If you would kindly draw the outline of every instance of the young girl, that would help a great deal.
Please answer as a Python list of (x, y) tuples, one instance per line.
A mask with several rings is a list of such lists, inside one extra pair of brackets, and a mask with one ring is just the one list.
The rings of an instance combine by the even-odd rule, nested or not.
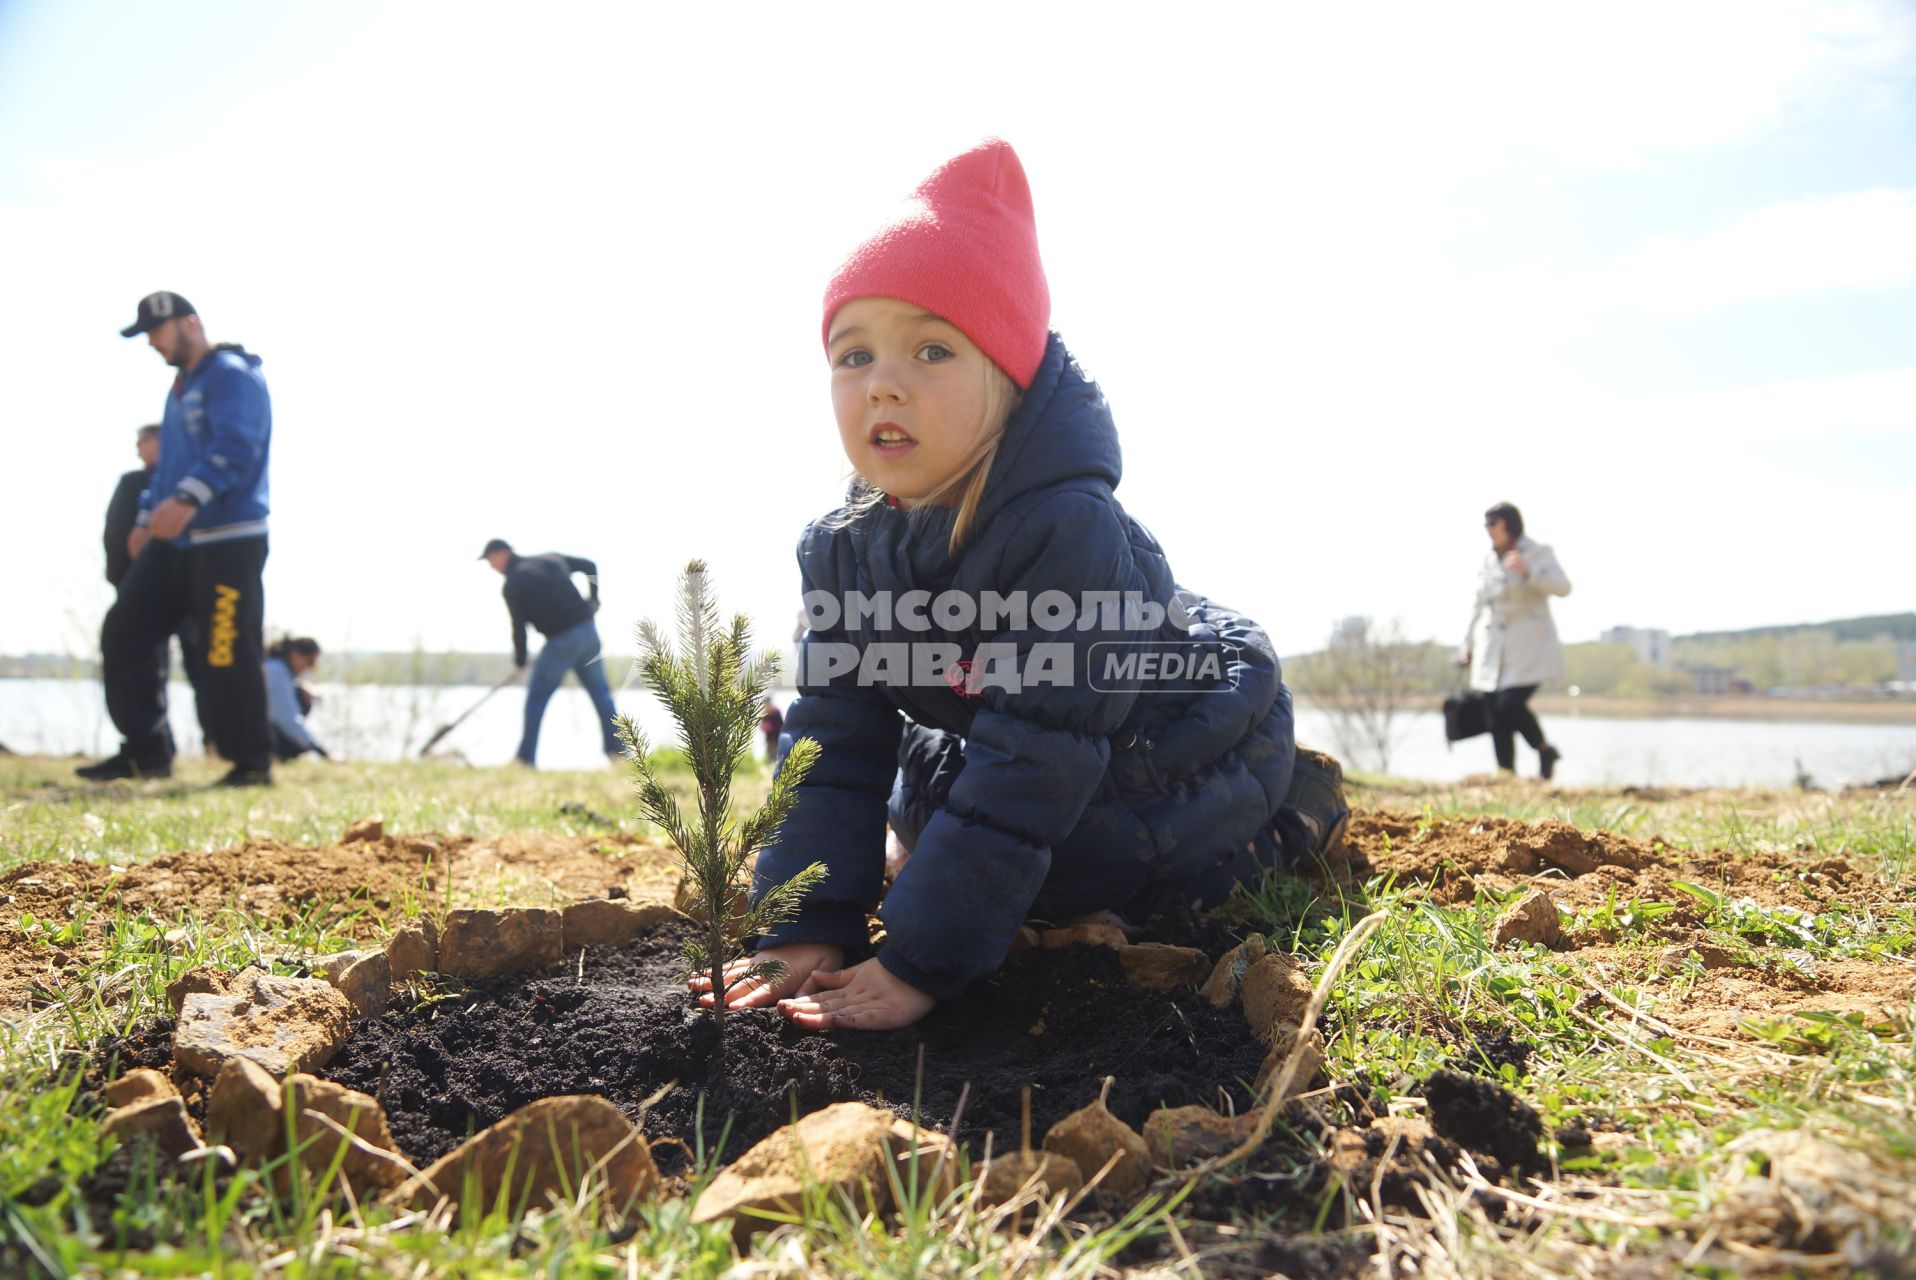
[[(1321, 851), (1345, 816), (1334, 765), (1316, 771), (1301, 813), (1296, 802), (1291, 701), (1269, 639), (1253, 622), (1178, 587), (1162, 550), (1114, 499), (1121, 459), (1110, 410), (1049, 327), (1049, 304), (1025, 173), (1010, 146), (994, 140), (951, 160), (919, 187), (912, 210), (857, 248), (826, 289), (823, 332), (841, 443), (859, 480), (849, 505), (807, 528), (797, 552), (812, 624), (800, 651), (799, 696), (786, 713), (787, 741), (810, 736), (822, 749), (777, 842), (759, 857), (755, 894), (820, 861), (829, 872), (793, 920), (759, 941), (758, 956), (787, 966), (777, 984), (738, 982), (727, 990), (731, 1007), (774, 1005), (805, 1029), (904, 1027), (998, 966), (1027, 916), (1059, 921), (1103, 912), (1138, 924), (1169, 910), (1217, 905), (1237, 881)], [(1211, 655), (1210, 670), (1165, 681), (1137, 654)], [(887, 822), (908, 856), (885, 892)], [(882, 895), (886, 942), (873, 956), (867, 917)], [(935, 674), (921, 657), (962, 655)], [(709, 979), (690, 983), (710, 1003)]]

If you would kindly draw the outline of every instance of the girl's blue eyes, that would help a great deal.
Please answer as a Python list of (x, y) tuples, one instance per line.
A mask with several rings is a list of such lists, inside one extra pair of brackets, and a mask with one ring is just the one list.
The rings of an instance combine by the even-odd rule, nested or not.
[[(954, 357), (955, 353), (947, 346), (941, 343), (932, 342), (927, 344), (918, 351), (917, 356), (929, 363), (941, 363)], [(843, 354), (836, 363), (841, 367), (852, 368), (861, 368), (873, 362), (873, 356), (868, 350), (856, 348)]]

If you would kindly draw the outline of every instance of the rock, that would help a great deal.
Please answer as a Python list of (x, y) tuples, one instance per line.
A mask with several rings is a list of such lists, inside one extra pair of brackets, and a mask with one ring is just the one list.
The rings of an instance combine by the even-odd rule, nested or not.
[(122, 1108), (144, 1100), (180, 1096), (178, 1090), (167, 1076), (153, 1069), (141, 1068), (129, 1072), (105, 1086), (101, 1093), (112, 1108)]
[(1102, 1097), (1097, 1101), (1056, 1121), (1043, 1140), (1044, 1151), (1073, 1161), (1083, 1182), (1089, 1183), (1115, 1155), (1117, 1160), (1098, 1185), (1097, 1190), (1128, 1198), (1141, 1193), (1150, 1178), (1150, 1160), (1143, 1137), (1109, 1112)]
[(391, 981), (390, 961), (384, 951), (373, 951), (362, 956), (332, 980), (333, 986), (344, 995), (361, 1015), (371, 1017), (384, 1012), (388, 1004)]
[(563, 950), (569, 951), (582, 947), (620, 947), (660, 924), (676, 917), (678, 913), (670, 904), (660, 901), (636, 901), (628, 899), (593, 899), (571, 904), (562, 912)]
[(1262, 935), (1253, 935), (1220, 957), (1203, 989), (1203, 995), (1214, 1007), (1223, 1008), (1234, 1002), (1238, 996), (1244, 976), (1250, 966), (1267, 953)]
[(1205, 981), (1210, 970), (1208, 958), (1201, 950), (1158, 943), (1120, 946), (1118, 953), (1131, 986), (1149, 990), (1168, 990)]
[[(292, 1077), (296, 1138), (301, 1144), (300, 1159), (316, 1177), (329, 1168), (342, 1146), (346, 1147), (338, 1173), (356, 1189), (396, 1187), (412, 1172), (398, 1154), (381, 1105), (370, 1096), (303, 1073)], [(357, 1141), (351, 1141), (339, 1130), (346, 1129)], [(318, 1116), (335, 1122), (331, 1126)]]
[(1303, 1022), (1312, 997), (1312, 986), (1301, 964), (1290, 955), (1271, 952), (1254, 963), (1245, 972), (1240, 992), (1240, 1001), (1248, 1023), (1254, 1034), (1269, 1045), (1285, 1026), (1294, 1028)]
[(226, 995), (261, 971), (253, 966), (236, 973), (208, 966), (200, 966), (187, 971), (167, 985), (166, 994), (169, 1005), (177, 1018), (187, 996), (194, 994)]
[(699, 1197), (692, 1214), (695, 1224), (732, 1218), (735, 1239), (743, 1243), (753, 1234), (776, 1225), (752, 1211), (802, 1212), (807, 1179), (832, 1191), (850, 1193), (862, 1207), (868, 1194), (880, 1210), (891, 1202), (885, 1167), (897, 1155), (899, 1123), (891, 1113), (860, 1102), (844, 1102), (829, 1106), (762, 1140), (720, 1173)]
[[(891, 1131), (892, 1154), (901, 1185), (911, 1187), (916, 1176), (916, 1187), (942, 1197), (955, 1187), (958, 1168), (956, 1155), (948, 1136), (933, 1131), (916, 1128), (910, 1121), (894, 1119)], [(910, 1166), (914, 1154), (919, 1164), (915, 1176)]]
[(312, 975), (326, 980), (336, 986), (339, 976), (354, 964), (369, 956), (383, 953), (372, 949), (354, 949), (333, 953), (317, 958), (310, 966)]
[[(300, 1160), (312, 1174), (322, 1176), (345, 1145), (338, 1173), (359, 1190), (396, 1187), (411, 1171), (398, 1154), (381, 1107), (372, 1097), (300, 1072), (289, 1080)], [(283, 1108), (288, 1087), (250, 1059), (238, 1055), (226, 1061), (214, 1083), (208, 1100), (207, 1127), (214, 1140), (229, 1146), (242, 1161), (263, 1166), (281, 1157), (287, 1149)], [(339, 1129), (347, 1129), (360, 1142), (349, 1142)], [(337, 1129), (318, 1117), (323, 1116), (339, 1125)]]
[(421, 915), (396, 931), (388, 942), (386, 950), (391, 978), (396, 982), (403, 981), (418, 973), (436, 971), (438, 963), (439, 939), (437, 924), (431, 915)]
[[(682, 877), (674, 891), (672, 905), (676, 911), (694, 920), (704, 922), (707, 914), (698, 902), (696, 891), (690, 880)], [(735, 919), (742, 915), (748, 905), (748, 894), (741, 889), (736, 891), (728, 898), (728, 911), (730, 918)]]
[(611, 1102), (595, 1095), (566, 1095), (535, 1100), (469, 1140), (401, 1184), (389, 1196), (394, 1203), (428, 1209), (443, 1197), (456, 1203), (470, 1186), (489, 1211), (504, 1191), (514, 1214), (522, 1207), (543, 1208), (550, 1197), (574, 1195), (584, 1171), (597, 1165), (606, 1189), (604, 1205), (611, 1212), (624, 1212), (633, 1202), (654, 1196), (661, 1182), (647, 1142)]
[(210, 1092), (207, 1113), (207, 1130), (213, 1142), (230, 1146), (241, 1160), (265, 1164), (284, 1149), (283, 1098), (281, 1080), (247, 1056), (232, 1056), (221, 1066)]
[(1014, 1151), (993, 1155), (979, 1184), (978, 1193), (981, 1205), (994, 1206), (1010, 1201), (1035, 1179), (1034, 1191), (1043, 1198), (1050, 1199), (1058, 1195), (1073, 1196), (1082, 1190), (1084, 1179), (1077, 1164), (1064, 1155), (1041, 1150), (1031, 1151)]
[(1154, 1111), (1144, 1124), (1142, 1136), (1152, 1167), (1164, 1171), (1177, 1171), (1228, 1152), (1238, 1147), (1257, 1125), (1259, 1117), (1254, 1113), (1228, 1118), (1205, 1106), (1191, 1105)]
[(1029, 925), (1021, 925), (1012, 940), (1007, 953), (1009, 955), (1041, 947), (1042, 943), (1042, 936), (1039, 930)]
[(165, 1159), (175, 1160), (204, 1146), (197, 1130), (187, 1113), (183, 1099), (176, 1094), (170, 1097), (149, 1098), (114, 1110), (107, 1115), (102, 1124), (102, 1133), (116, 1137), (125, 1145), (139, 1140), (151, 1143)]
[(215, 1077), (228, 1057), (244, 1053), (274, 1075), (322, 1066), (342, 1047), (350, 1031), (352, 1004), (324, 980), (276, 977), (257, 972), (231, 995), (195, 994), (186, 997), (174, 1038), (175, 1060), (183, 1070), (205, 1077)]
[(449, 912), (439, 943), (439, 972), (463, 978), (487, 978), (542, 968), (560, 961), (562, 954), (562, 919), (559, 912), (539, 907), (501, 910), (460, 909)]
[(1115, 924), (1080, 924), (1066, 927), (1044, 930), (1040, 936), (1042, 946), (1047, 949), (1055, 949), (1078, 945), (1102, 946), (1117, 949), (1125, 947), (1128, 941), (1123, 929)]
[(375, 815), (366, 817), (350, 825), (344, 833), (341, 844), (381, 840), (384, 834), (383, 818)]
[(1538, 944), (1548, 948), (1555, 948), (1564, 940), (1560, 915), (1555, 901), (1544, 890), (1532, 889), (1499, 915), (1492, 929), (1492, 945), (1501, 946), (1513, 941)]
[[(1275, 1099), (1263, 1098), (1265, 1105), (1280, 1104), (1312, 1088), (1324, 1067), (1326, 1059), (1326, 1045), (1321, 1033), (1314, 1027), (1308, 1036), (1296, 1071), (1283, 1097)], [(1299, 1027), (1280, 1023), (1272, 1029), (1271, 1048), (1254, 1082), (1254, 1091), (1261, 1097), (1297, 1044)]]

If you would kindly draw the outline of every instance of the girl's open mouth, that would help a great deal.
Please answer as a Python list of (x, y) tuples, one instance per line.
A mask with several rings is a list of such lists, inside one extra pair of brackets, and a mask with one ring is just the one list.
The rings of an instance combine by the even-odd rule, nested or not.
[(915, 441), (903, 428), (891, 423), (880, 423), (872, 428), (868, 439), (881, 458), (895, 458), (904, 454), (917, 445)]

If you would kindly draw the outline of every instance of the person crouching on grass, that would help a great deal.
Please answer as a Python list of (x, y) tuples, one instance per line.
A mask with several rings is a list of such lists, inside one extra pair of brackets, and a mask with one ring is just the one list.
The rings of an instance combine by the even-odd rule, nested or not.
[[(1028, 915), (1055, 921), (1118, 914), (1127, 922), (1221, 903), (1234, 884), (1320, 854), (1346, 817), (1335, 762), (1306, 764), (1294, 747), (1292, 707), (1272, 644), (1258, 625), (1216, 602), (1180, 592), (1162, 549), (1115, 499), (1121, 457), (1104, 397), (1048, 328), (1049, 304), (1025, 173), (1010, 145), (992, 140), (949, 161), (918, 188), (914, 210), (858, 247), (828, 285), (822, 325), (840, 441), (857, 477), (849, 504), (807, 527), (797, 552), (806, 601), (922, 591), (971, 598), (1063, 592), (1073, 603), (1127, 594), (1163, 605), (1161, 625), (1101, 613), (1096, 627), (1040, 628), (1037, 613), (946, 628), (922, 611), (889, 619), (843, 611), (833, 626), (815, 616), (800, 648), (799, 696), (786, 712), (785, 732), (822, 748), (775, 843), (760, 854), (753, 891), (757, 897), (816, 860), (829, 871), (792, 920), (758, 941), (757, 960), (782, 960), (786, 973), (772, 985), (741, 978), (728, 986), (729, 1007), (773, 1006), (806, 1030), (902, 1028), (997, 968)], [(981, 645), (1071, 646), (1071, 680), (979, 681), (961, 667), (938, 681), (864, 679), (864, 664), (826, 676), (819, 652), (943, 643), (977, 656)], [(1199, 691), (1156, 689), (1133, 677), (1093, 688), (1092, 647), (1103, 641), (1213, 642), (1229, 655), (1219, 676)], [(867, 918), (884, 891), (888, 823), (907, 854), (882, 902), (887, 942), (872, 956)], [(711, 1004), (709, 977), (688, 984)], [(1307, 793), (1309, 813), (1285, 803)]]

